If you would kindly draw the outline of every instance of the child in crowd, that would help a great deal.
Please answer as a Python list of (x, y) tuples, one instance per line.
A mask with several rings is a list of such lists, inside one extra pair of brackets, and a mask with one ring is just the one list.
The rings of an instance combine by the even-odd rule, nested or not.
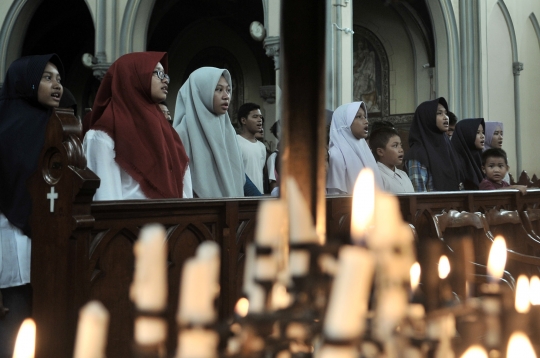
[(507, 156), (505, 151), (499, 148), (492, 148), (482, 152), (482, 169), (486, 176), (486, 178), (480, 183), (479, 188), (481, 190), (491, 190), (507, 188), (514, 188), (519, 190), (524, 194), (526, 194), (527, 190), (526, 186), (520, 185), (511, 185), (503, 179), (504, 178), (509, 168), (507, 160)]
[(379, 187), (383, 187), (380, 171), (366, 141), (368, 134), (368, 129), (367, 110), (364, 102), (354, 102), (342, 105), (334, 111), (330, 129), (329, 156), (329, 163), (326, 188), (328, 194), (353, 194), (354, 185), (359, 174), (362, 169), (367, 167), (373, 170), (375, 177), (375, 182)]
[(454, 133), (456, 125), (458, 121), (458, 119), (456, 115), (452, 112), (448, 112), (449, 121), (449, 125), (447, 133), (446, 131), (447, 136), (451, 139)]
[[(45, 138), (45, 132), (52, 109), (58, 107), (63, 93), (61, 82), (63, 75), (63, 65), (56, 54), (22, 57), (10, 65), (0, 92), (0, 257), (0, 297), (4, 299), (0, 306), (0, 357), (11, 357), (15, 343), (16, 335), (23, 320), (31, 316), (31, 304), (32, 294), (30, 285), (31, 249), (31, 233), (29, 221), (32, 208), (32, 201), (27, 188), (27, 181), (36, 170)], [(10, 311), (3, 317), (6, 310)]]
[(240, 126), (240, 133), (236, 137), (239, 148), (242, 155), (245, 172), (261, 193), (264, 192), (263, 183), (263, 173), (266, 160), (266, 148), (264, 144), (257, 139), (257, 135), (261, 133), (263, 124), (260, 106), (254, 103), (245, 103), (238, 109), (238, 122)]
[(159, 103), (159, 107), (165, 117), (168, 122), (172, 125), (172, 118), (166, 102), (164, 101), (163, 101)]
[[(484, 150), (492, 148), (502, 148), (503, 140), (503, 131), (504, 127), (502, 122), (486, 122), (485, 135), (485, 139)], [(508, 171), (503, 179), (510, 184), (510, 175)]]
[(404, 154), (401, 139), (398, 133), (394, 128), (388, 127), (380, 127), (370, 135), (370, 146), (379, 168), (381, 174), (383, 185), (382, 189), (394, 193), (411, 193), (415, 191), (409, 178), (405, 172), (395, 167), (401, 165), (403, 160)]
[(85, 118), (86, 126), (90, 130), (85, 134), (83, 145), (89, 168), (101, 178), (101, 184), (95, 195), (93, 200), (114, 200), (176, 198), (192, 198), (191, 178), (188, 164), (189, 160), (179, 136), (166, 120), (158, 104), (167, 98), (169, 78), (167, 74), (167, 54), (162, 52), (141, 52), (124, 55), (114, 62), (107, 72), (98, 90), (92, 111)]
[(460, 165), (460, 174), (464, 190), (478, 190), (480, 182), (484, 179), (482, 168), (482, 163), (481, 154), (484, 148), (485, 137), (484, 134), (485, 123), (483, 118), (476, 118), (472, 119), (463, 119), (457, 123), (454, 134), (451, 141), (458, 157), (458, 161)]
[(449, 139), (446, 133), (449, 127), (448, 108), (446, 100), (443, 97), (421, 103), (417, 108), (414, 115), (409, 134), (409, 150), (405, 156), (405, 168), (416, 192), (435, 191), (458, 191), (460, 186), (458, 163)]
[(239, 197), (246, 195), (260, 195), (259, 191), (247, 177), (245, 173), (242, 156), (236, 138), (236, 133), (232, 125), (227, 111), (230, 103), (232, 88), (231, 76), (228, 70), (211, 67), (203, 67), (193, 71), (178, 93), (173, 125), (182, 139), (189, 157), (193, 181), (193, 191), (200, 198), (225, 197)]

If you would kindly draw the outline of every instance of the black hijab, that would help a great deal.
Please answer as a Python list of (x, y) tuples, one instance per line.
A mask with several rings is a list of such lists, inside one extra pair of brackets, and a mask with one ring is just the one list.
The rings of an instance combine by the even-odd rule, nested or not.
[(436, 124), (437, 107), (440, 102), (448, 112), (448, 106), (446, 100), (442, 97), (439, 98), (421, 103), (416, 109), (410, 129), (409, 136), (409, 144), (410, 148), (405, 156), (405, 160), (416, 160), (425, 165), (430, 172), (433, 179), (433, 184), (436, 191), (455, 191), (459, 190), (459, 176), (457, 160), (454, 152), (447, 135), (439, 130)]
[(30, 236), (29, 218), (31, 211), (31, 199), (27, 186), (27, 181), (36, 169), (40, 153), (44, 143), (45, 132), (51, 109), (38, 103), (38, 90), (43, 72), (48, 62), (55, 64), (62, 77), (63, 67), (59, 57), (55, 54), (23, 57), (13, 62), (7, 72), (4, 83), (0, 92), (0, 210), (13, 225), (21, 229), (25, 235)]
[(480, 183), (484, 178), (482, 170), (482, 159), (481, 157), (482, 149), (477, 149), (475, 143), (477, 132), (481, 124), (485, 133), (485, 123), (483, 118), (475, 118), (473, 119), (464, 119), (457, 122), (451, 141), (459, 160), (461, 175), (465, 189), (472, 190), (477, 190)]

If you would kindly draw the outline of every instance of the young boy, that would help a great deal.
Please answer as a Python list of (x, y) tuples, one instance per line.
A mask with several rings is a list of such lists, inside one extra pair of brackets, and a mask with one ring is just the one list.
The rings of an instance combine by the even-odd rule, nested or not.
[(370, 147), (379, 167), (384, 187), (382, 189), (389, 192), (396, 193), (410, 193), (414, 192), (414, 188), (409, 178), (405, 172), (396, 168), (397, 165), (401, 165), (403, 160), (404, 154), (401, 139), (398, 133), (394, 128), (386, 127), (382, 127), (372, 132), (370, 139)]
[(261, 193), (264, 193), (263, 178), (263, 172), (266, 161), (266, 148), (264, 144), (257, 140), (257, 135), (261, 133), (263, 121), (259, 105), (252, 103), (245, 103), (238, 109), (238, 122), (240, 126), (240, 134), (237, 135), (237, 141), (242, 155), (245, 172)]
[(505, 151), (499, 148), (492, 148), (482, 152), (482, 170), (487, 177), (479, 184), (479, 190), (493, 190), (507, 188), (514, 188), (519, 190), (524, 194), (526, 194), (527, 187), (522, 185), (511, 185), (507, 182), (503, 180), (509, 168), (507, 160), (507, 156)]

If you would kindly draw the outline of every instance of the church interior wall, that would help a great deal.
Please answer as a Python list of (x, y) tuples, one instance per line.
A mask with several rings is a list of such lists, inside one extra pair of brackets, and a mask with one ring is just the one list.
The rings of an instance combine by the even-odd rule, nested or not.
[(363, 0), (356, 0), (354, 4), (353, 20), (355, 25), (359, 25), (365, 27), (377, 35), (378, 37), (385, 46), (389, 60), (390, 96), (390, 114), (409, 113), (413, 113), (416, 107), (415, 98), (414, 57), (411, 42), (404, 28), (403, 23), (397, 13), (389, 7), (385, 7), (383, 3)]

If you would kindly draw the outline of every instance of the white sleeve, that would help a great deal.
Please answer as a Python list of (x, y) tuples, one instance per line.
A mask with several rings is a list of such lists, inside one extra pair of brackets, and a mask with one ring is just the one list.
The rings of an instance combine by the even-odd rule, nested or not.
[(275, 175), (275, 162), (277, 155), (277, 153), (275, 152), (268, 157), (266, 165), (267, 165), (268, 176), (269, 180), (276, 181), (277, 181)]
[(189, 165), (188, 164), (183, 180), (183, 193), (182, 197), (185, 198), (193, 198), (193, 190), (192, 185), (191, 174)]
[(122, 200), (122, 190), (121, 169), (115, 161), (114, 143), (112, 139), (109, 135), (102, 131), (96, 130), (89, 130), (86, 134), (83, 141), (83, 148), (87, 161), (88, 168), (98, 175), (101, 180), (100, 187), (98, 188), (94, 197), (94, 201), (107, 200)]

